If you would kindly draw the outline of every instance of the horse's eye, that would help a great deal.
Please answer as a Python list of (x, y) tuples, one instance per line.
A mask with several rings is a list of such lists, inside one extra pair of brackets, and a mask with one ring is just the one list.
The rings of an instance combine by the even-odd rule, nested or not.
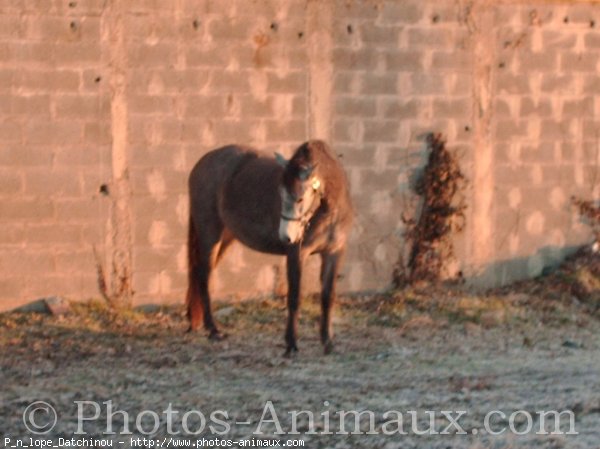
[(303, 197), (301, 197), (295, 201), (297, 202), (295, 203), (299, 204), (303, 202)]

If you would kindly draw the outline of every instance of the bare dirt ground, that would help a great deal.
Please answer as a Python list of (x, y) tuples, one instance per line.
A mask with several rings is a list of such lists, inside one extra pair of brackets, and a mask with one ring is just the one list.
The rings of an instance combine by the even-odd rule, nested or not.
[[(324, 357), (317, 336), (318, 304), (308, 297), (302, 307), (300, 353), (293, 359), (282, 358), (285, 308), (282, 300), (255, 300), (234, 304), (219, 304), (217, 315), (230, 337), (222, 342), (209, 342), (202, 333), (186, 334), (182, 307), (115, 312), (100, 303), (74, 304), (68, 316), (8, 313), (0, 315), (0, 430), (3, 437), (27, 439), (31, 434), (23, 425), (23, 411), (32, 401), (45, 400), (57, 410), (57, 424), (43, 438), (71, 438), (78, 429), (77, 401), (97, 401), (100, 417), (82, 422), (83, 437), (111, 438), (117, 447), (132, 447), (131, 437), (173, 438), (178, 440), (203, 438), (240, 439), (256, 438), (284, 444), (290, 439), (300, 439), (310, 448), (600, 448), (600, 321), (596, 310), (561, 291), (553, 296), (539, 289), (546, 281), (515, 290), (477, 296), (447, 289), (411, 290), (379, 297), (342, 297), (336, 312), (336, 353)], [(576, 435), (540, 434), (539, 411), (567, 411), (573, 411)], [(441, 411), (466, 412), (458, 421), (465, 434), (452, 425), (446, 434), (420, 435), (416, 433), (429, 427), (428, 410), (436, 413), (434, 427), (439, 433), (450, 424)], [(362, 415), (357, 430), (352, 415), (344, 421), (348, 435), (340, 431), (340, 411), (368, 411), (373, 412), (375, 430), (370, 435), (370, 416)], [(123, 414), (117, 413), (111, 421), (115, 435), (107, 434), (107, 401), (111, 401), (112, 411), (126, 411), (132, 435), (123, 434)], [(391, 432), (389, 410), (403, 413), (405, 434), (386, 435)], [(312, 411), (315, 423), (308, 421), (308, 413), (297, 419), (299, 434), (292, 434), (291, 411)], [(518, 436), (509, 430), (509, 415), (518, 410), (513, 426), (520, 434), (528, 429), (527, 412), (532, 418), (532, 431)], [(493, 431), (507, 430), (498, 436), (484, 430), (485, 415), (493, 411), (505, 413), (492, 415)], [(96, 410), (90, 404), (80, 405), (86, 418), (93, 416)], [(219, 431), (230, 428), (225, 436), (211, 434), (210, 423)], [(276, 418), (286, 435), (274, 435)], [(204, 431), (198, 435), (185, 435), (202, 429), (201, 413), (205, 416)], [(417, 411), (416, 432), (410, 417), (410, 410)], [(571, 431), (567, 417), (560, 426), (563, 432)], [(165, 411), (170, 406), (173, 411), (170, 428)], [(550, 432), (555, 430), (552, 422), (545, 427)], [(259, 426), (264, 435), (253, 434)], [(161, 419), (155, 423), (152, 412)]]

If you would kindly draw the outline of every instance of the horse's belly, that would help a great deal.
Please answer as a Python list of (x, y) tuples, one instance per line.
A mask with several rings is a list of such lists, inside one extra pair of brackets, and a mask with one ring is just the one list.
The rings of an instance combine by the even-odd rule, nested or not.
[(236, 200), (235, 208), (230, 202), (228, 208), (228, 202), (225, 196), (221, 210), (221, 214), (224, 224), (237, 240), (256, 251), (274, 254), (285, 254), (285, 248), (279, 238), (278, 231), (278, 221), (272, 218), (272, 209), (262, 204), (258, 205), (252, 201), (247, 202), (244, 207), (240, 207)]

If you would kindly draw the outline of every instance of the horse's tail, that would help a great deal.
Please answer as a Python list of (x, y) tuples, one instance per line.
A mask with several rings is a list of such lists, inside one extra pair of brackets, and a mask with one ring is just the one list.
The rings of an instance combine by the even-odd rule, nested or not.
[(198, 239), (191, 213), (189, 219), (187, 247), (188, 253), (188, 287), (186, 299), (187, 315), (189, 323), (189, 332), (197, 329), (203, 318), (203, 312), (201, 302), (197, 273), (199, 262), (199, 252)]

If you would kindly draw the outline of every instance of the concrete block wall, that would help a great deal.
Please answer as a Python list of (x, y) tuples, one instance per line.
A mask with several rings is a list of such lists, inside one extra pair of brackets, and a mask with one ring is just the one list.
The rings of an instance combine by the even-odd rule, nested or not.
[[(147, 0), (49, 0), (45, 2), (0, 2), (0, 299), (2, 310), (42, 295), (58, 294), (76, 298), (99, 296), (97, 268), (101, 267), (109, 290), (128, 289), (135, 302), (183, 302), (186, 284), (187, 173), (200, 156), (211, 149), (234, 141), (290, 155), (296, 145), (311, 137), (328, 139), (348, 171), (357, 214), (341, 288), (355, 291), (387, 288), (400, 253), (405, 250), (401, 214), (411, 214), (418, 205), (408, 186), (426, 159), (422, 134), (440, 131), (459, 156), (469, 182), (467, 228), (456, 240), (456, 267), (475, 283), (492, 285), (536, 274), (563, 257), (569, 248), (587, 242), (591, 236), (570, 205), (569, 197), (598, 198), (598, 81), (600, 8), (593, 2), (542, 2), (535, 0), (457, 2), (449, 0), (291, 0), (181, 0), (170, 2)], [(284, 289), (282, 259), (257, 254), (234, 244), (217, 271), (212, 285), (217, 296), (269, 294)], [(310, 265), (307, 287), (314, 288), (317, 269), (315, 260)]]
[(103, 72), (102, 43), (99, 38), (101, 2), (87, 2), (77, 8), (70, 8), (68, 2), (43, 2), (2, 2), (0, 8), (0, 292), (1, 309), (5, 309), (32, 298), (52, 294), (81, 298), (98, 295), (94, 247), (101, 258), (104, 251), (110, 204), (98, 190), (111, 176), (110, 102), (102, 82), (98, 81)]
[(599, 5), (570, 3), (538, 5), (499, 5), (495, 12), (495, 21), (500, 24), (495, 33), (493, 73), (494, 104), (491, 137), (494, 155), (493, 179), (495, 202), (493, 217), (495, 241), (495, 262), (487, 269), (492, 282), (503, 283), (513, 278), (537, 276), (547, 267), (555, 266), (570, 248), (589, 240), (589, 230), (571, 204), (571, 196), (590, 199), (599, 197), (600, 144), (599, 137), (600, 91), (597, 84), (600, 52), (597, 43), (600, 34), (597, 23), (600, 13)]
[[(250, 7), (243, 1), (213, 2), (163, 2), (157, 11), (157, 2), (132, 2), (122, 9), (125, 59), (128, 148), (131, 192), (131, 233), (133, 289), (136, 301), (183, 301), (187, 279), (187, 254), (186, 245), (188, 216), (187, 175), (197, 160), (207, 151), (229, 143), (240, 143), (267, 150), (288, 153), (306, 138), (306, 94), (308, 87), (306, 40), (298, 35), (304, 28), (303, 4), (299, 2), (256, 2)], [(218, 295), (274, 290), (281, 264), (280, 258), (259, 256), (234, 244), (225, 261), (214, 274), (212, 286)]]
[(415, 199), (410, 189), (415, 173), (426, 161), (422, 136), (431, 131), (442, 132), (457, 153), (468, 155), (472, 150), (469, 133), (472, 113), (472, 69), (471, 44), (468, 30), (462, 22), (460, 11), (452, 2), (391, 1), (387, 2), (338, 2), (333, 24), (334, 46), (332, 53), (335, 74), (333, 92), (334, 102), (332, 139), (348, 168), (357, 212), (355, 238), (349, 248), (348, 263), (348, 283), (351, 290), (378, 289), (389, 284), (398, 255), (405, 252), (403, 214), (410, 217), (415, 211)]

